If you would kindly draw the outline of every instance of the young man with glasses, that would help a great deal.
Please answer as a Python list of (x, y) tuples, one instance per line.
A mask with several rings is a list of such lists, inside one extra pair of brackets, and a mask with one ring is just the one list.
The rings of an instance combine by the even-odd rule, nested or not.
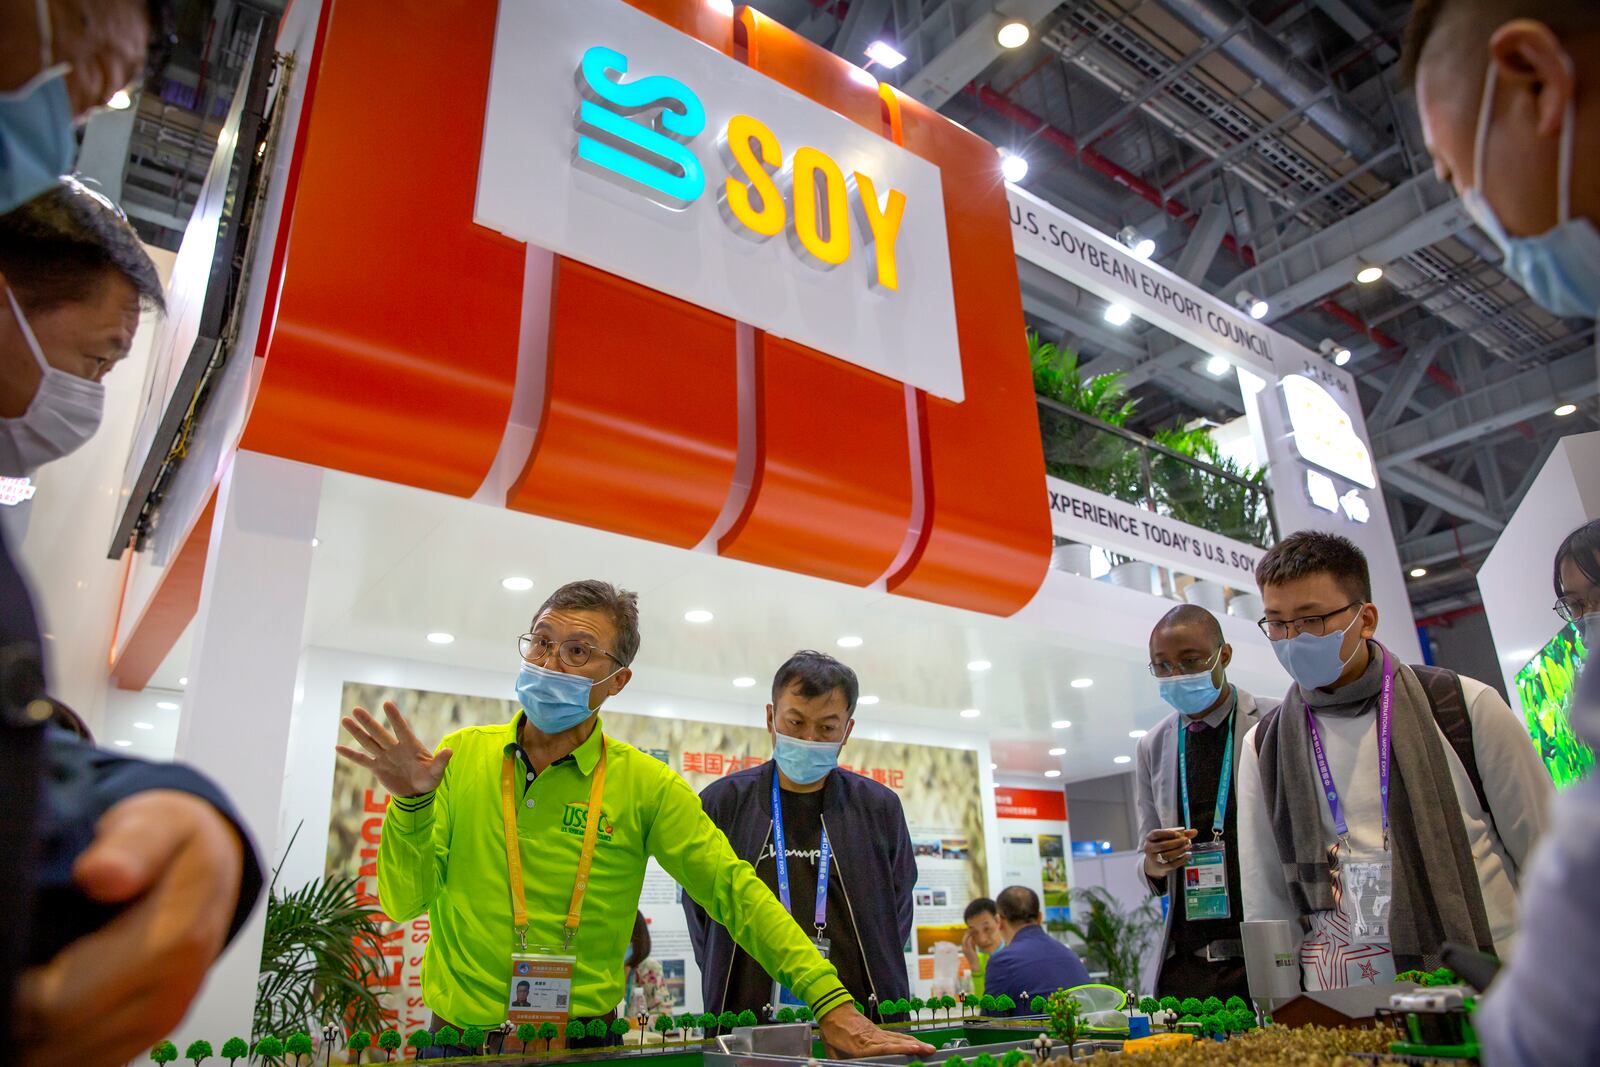
[(1249, 997), (1240, 928), (1243, 916), (1236, 774), (1243, 739), (1260, 714), (1255, 697), (1229, 683), (1226, 674), (1233, 653), (1216, 618), (1203, 608), (1187, 604), (1172, 609), (1157, 625), (1149, 638), (1150, 669), (1162, 698), (1175, 712), (1139, 740), (1135, 764), (1136, 795), (1142, 845), (1141, 873), (1153, 894), (1169, 896), (1165, 934), (1157, 956), (1156, 996)]
[(1374, 637), (1378, 621), (1365, 557), (1351, 541), (1335, 535), (1303, 530), (1284, 539), (1264, 556), (1255, 572), (1267, 609), (1260, 625), (1293, 683), (1280, 707), (1266, 714), (1245, 738), (1239, 777), (1245, 920), (1293, 919), (1306, 931), (1301, 946), (1302, 979), (1308, 991), (1385, 984), (1402, 971), (1438, 968), (1440, 947), (1451, 941), (1503, 956), (1516, 934), (1519, 875), (1546, 824), (1553, 787), (1520, 722), (1493, 688), (1445, 670), (1401, 664)]
[[(580, 581), (560, 588), (546, 601), (517, 645), (521, 656), (514, 688), (523, 709), (511, 723), (460, 729), (432, 752), (417, 738), (394, 703), (384, 704), (388, 727), (360, 707), (342, 722), (361, 747), (337, 746), (340, 755), (372, 771), (390, 793), (377, 862), (380, 901), (390, 918), (403, 921), (428, 912), (432, 927), (423, 970), (423, 998), (435, 1014), (430, 1028), (477, 1026), (493, 1033), (504, 1022), (555, 1022), (563, 1033), (569, 1020), (609, 1026), (624, 990), (623, 960), (631, 938), (647, 861), (652, 857), (751, 954), (811, 1006), (827, 1046), (843, 1057), (927, 1053), (933, 1049), (909, 1037), (877, 1030), (857, 1013), (837, 974), (702, 810), (693, 789), (665, 764), (603, 733), (598, 709), (627, 686), (639, 644), (637, 598), (602, 581)], [(523, 980), (532, 981), (531, 1009), (514, 1003)], [(567, 1041), (567, 1048), (612, 1041), (602, 1037)], [(466, 1049), (435, 1049), (429, 1055), (466, 1055)]]

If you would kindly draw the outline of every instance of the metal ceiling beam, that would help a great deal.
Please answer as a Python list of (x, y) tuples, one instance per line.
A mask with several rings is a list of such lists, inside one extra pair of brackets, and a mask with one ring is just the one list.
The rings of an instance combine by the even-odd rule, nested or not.
[(1174, 267), (1174, 273), (1197, 285), (1201, 285), (1220, 248), (1230, 222), (1229, 212), (1223, 205), (1213, 202), (1204, 207), (1194, 228), (1191, 232), (1178, 261)]
[(1367, 420), (1369, 432), (1376, 434), (1391, 427), (1405, 411), (1428, 369), (1443, 346), (1440, 341), (1430, 341), (1410, 350), (1402, 357), (1399, 369), (1384, 391), (1382, 397)]
[(1594, 353), (1585, 350), (1497, 381), (1435, 408), (1430, 414), (1399, 424), (1376, 435), (1372, 442), (1381, 467), (1387, 468), (1471, 441), (1494, 430), (1545, 414), (1563, 403), (1577, 403), (1600, 393), (1600, 382), (1596, 381)]
[(1246, 289), (1271, 301), (1275, 319), (1349, 285), (1363, 261), (1383, 265), (1447, 238), (1471, 225), (1458, 198), (1429, 174), (1408, 181), (1377, 202), (1318, 232), (1238, 276), (1229, 286)]
[(1119, 126), (1145, 105), (1219, 48), (1222, 44), (1249, 25), (1249, 18), (1241, 18), (1220, 37), (1205, 42), (1139, 92), (1126, 97), (1126, 104), (1078, 140), (1081, 145), (1091, 146), (1107, 133)]
[(1497, 541), (1499, 535), (1475, 527), (1464, 531), (1448, 530), (1404, 542), (1398, 546), (1403, 567), (1407, 569), (1420, 566), (1426, 567), (1449, 561), (1457, 561), (1462, 557), (1471, 558), (1488, 552)]
[(1542, 441), (1534, 458), (1507, 499), (1506, 507), (1509, 514), (1514, 514), (1548, 460), (1551, 454), (1560, 441), (1559, 437), (1552, 435)]
[(1484, 487), (1484, 495), (1491, 510), (1502, 514), (1506, 509), (1506, 495), (1503, 476), (1498, 460), (1498, 451), (1492, 447), (1481, 444), (1468, 454), (1477, 466), (1480, 484)]
[[(991, 9), (978, 16), (956, 37), (954, 41), (901, 83), (902, 91), (937, 109), (962, 90), (1005, 51), (998, 43), (996, 35), (1001, 26), (1010, 21), (1021, 20), (1036, 28), (1041, 20), (1058, 6), (1058, 0), (999, 0)], [(948, 5), (957, 1), (947, 0)]]
[(1470, 520), (1486, 528), (1497, 531), (1504, 529), (1505, 521), (1491, 511), (1483, 494), (1438, 471), (1416, 462), (1406, 462), (1385, 467), (1382, 484), (1429, 504), (1437, 505), (1448, 513)]
[(861, 64), (867, 45), (880, 35), (882, 29), (889, 20), (891, 12), (891, 0), (852, 0), (832, 44), (832, 52), (854, 63)]

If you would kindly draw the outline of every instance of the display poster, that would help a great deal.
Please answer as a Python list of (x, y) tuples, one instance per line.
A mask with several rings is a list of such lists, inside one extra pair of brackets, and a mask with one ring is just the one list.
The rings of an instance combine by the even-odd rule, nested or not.
[(995, 793), (1005, 886), (1021, 885), (1032, 889), (1039, 894), (1043, 908), (1046, 928), (1053, 933), (1064, 933), (1071, 918), (1071, 884), (1070, 834), (1064, 791), (997, 787)]
[[(978, 754), (972, 750), (860, 739), (847, 743), (840, 764), (893, 789), (900, 797), (917, 855), (918, 876), (914, 893), (914, 922), (918, 927), (957, 923), (968, 901), (985, 893), (984, 800), (979, 785)], [(699, 791), (716, 778), (767, 761), (771, 743), (760, 711), (753, 708), (749, 727), (605, 711), (606, 733), (664, 761)], [(335, 769), (326, 872), (359, 878), (368, 904), (378, 906), (376, 860), (388, 795), (370, 773), (341, 759)], [(701, 977), (692, 951), (678, 886), (653, 860), (648, 866), (639, 906), (647, 921), (652, 941), (651, 957), (660, 963), (675, 1012), (701, 1010)], [(379, 708), (385, 700), (397, 703), (420, 738), (432, 744), (462, 727), (510, 721), (518, 709), (513, 701), (346, 682), (342, 707)], [(430, 1014), (422, 999), (420, 965), (429, 936), (429, 920), (425, 915), (406, 923), (385, 924), (387, 972), (382, 981), (385, 1007), (403, 1036), (428, 1024)]]

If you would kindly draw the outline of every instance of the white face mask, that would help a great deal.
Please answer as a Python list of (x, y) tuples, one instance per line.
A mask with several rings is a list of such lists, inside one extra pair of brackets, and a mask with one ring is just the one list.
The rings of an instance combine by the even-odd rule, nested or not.
[(104, 409), (105, 389), (102, 383), (87, 380), (50, 366), (13, 292), (8, 288), (7, 296), (18, 325), (41, 373), (39, 386), (25, 413), (17, 418), (0, 418), (0, 476), (17, 477), (30, 474), (40, 466), (70, 454), (90, 439), (99, 427)]

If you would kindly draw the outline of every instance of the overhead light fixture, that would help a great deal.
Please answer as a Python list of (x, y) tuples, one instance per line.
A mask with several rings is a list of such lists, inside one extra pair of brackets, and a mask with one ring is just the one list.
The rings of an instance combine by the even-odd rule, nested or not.
[(1073, 689), (1085, 689), (1093, 686), (1094, 682), (1092, 678), (1083, 677), (1072, 680), (1070, 684)]
[(526, 592), (533, 588), (533, 581), (527, 577), (514, 576), (503, 579), (501, 583), (503, 589), (514, 592)]
[(1569, 403), (1555, 408), (1553, 414), (1558, 417), (1566, 417), (1572, 415), (1578, 410), (1577, 405)]
[(989, 660), (971, 660), (967, 665), (967, 669), (971, 672), (984, 672), (990, 670), (992, 665)]
[(1064, 747), (1055, 747), (1048, 750), (1048, 755), (1053, 756), (1060, 756), (1065, 754), (1066, 750)]
[(756, 678), (745, 676), (734, 678), (732, 683), (735, 687), (742, 688), (749, 688), (756, 685)]
[(1070, 728), (1073, 723), (1069, 720), (1062, 719), (1060, 720), (1056, 720), (1051, 723), (1051, 727), (1058, 730)]
[(1419, 579), (1424, 577), (1428, 574), (1428, 570), (1424, 567), (1414, 567), (1409, 572), (1409, 576), (1415, 579)]
[(1206, 372), (1214, 377), (1222, 377), (1226, 375), (1233, 365), (1224, 355), (1213, 355), (1206, 361), (1205, 368)]
[(880, 702), (880, 698), (875, 695), (860, 696), (857, 703), (862, 706), (869, 706), (876, 705)]
[(1113, 761), (1115, 764), (1122, 765), (1128, 764), (1132, 761), (1132, 757), (1125, 755), (1116, 756)]
[(1129, 732), (1129, 737), (1135, 739), (1141, 738), (1147, 735), (1148, 731), (1141, 729), (1137, 729)]
[(692, 609), (684, 613), (684, 620), (689, 623), (696, 624), (702, 624), (711, 622), (714, 618), (713, 612), (703, 609)]
[(903, 64), (907, 57), (885, 41), (875, 40), (865, 48), (865, 56), (887, 69), (893, 70)]
[(1330, 338), (1324, 338), (1321, 342), (1319, 347), (1322, 354), (1336, 365), (1342, 367), (1349, 363), (1352, 357), (1351, 351), (1346, 347), (1338, 344)]
[(997, 42), (1002, 48), (1013, 49), (1020, 47), (1028, 41), (1031, 35), (1031, 30), (1027, 23), (1013, 20), (1002, 25), (997, 32), (996, 37)]
[(1138, 259), (1147, 261), (1153, 257), (1156, 249), (1156, 243), (1153, 239), (1141, 235), (1132, 225), (1121, 228), (1117, 235), (1118, 240)]
[(1235, 304), (1249, 315), (1253, 320), (1261, 320), (1268, 314), (1270, 307), (1267, 301), (1256, 296), (1247, 290), (1241, 290), (1235, 297)]
[(1121, 326), (1130, 321), (1132, 314), (1128, 307), (1120, 303), (1113, 303), (1108, 304), (1103, 314), (1105, 321), (1115, 326)]
[(1048, 778), (1056, 778), (1061, 775), (1061, 771), (1058, 769), (1051, 769), (1044, 772), (1044, 776)]
[(181, 687), (186, 687), (188, 683), (189, 679), (186, 677), (180, 677), (177, 684)]
[(311, 545), (314, 549), (320, 546), (320, 538), (312, 537)]
[(157, 709), (167, 711), (174, 711), (179, 710), (180, 706), (178, 703), (170, 701), (160, 701), (155, 704)]
[(998, 769), (998, 764), (992, 761), (989, 766), (990, 770), (993, 771)]
[(1359, 283), (1365, 285), (1373, 284), (1384, 277), (1384, 269), (1380, 266), (1373, 264), (1366, 264), (1355, 274), (1355, 280)]
[(111, 96), (107, 102), (107, 107), (113, 110), (125, 110), (131, 107), (132, 101), (130, 94), (124, 89), (119, 89)]
[(1020, 183), (1026, 176), (1029, 170), (1029, 164), (1025, 156), (1000, 148), (1001, 170), (1004, 180), (1012, 184)]
[(123, 739), (118, 739), (113, 742), (113, 744), (118, 747), (130, 747), (132, 743), (131, 741)]
[(846, 649), (851, 649), (861, 647), (863, 643), (863, 638), (852, 635), (848, 635), (840, 638), (836, 642), (838, 647)]
[(972, 719), (978, 717), (982, 714), (980, 709), (974, 708), (966, 708), (959, 713), (962, 718)]
[(453, 643), (455, 639), (454, 635), (444, 632), (430, 632), (425, 636), (428, 642), (438, 645), (448, 645)]
[(153, 724), (141, 721), (132, 723), (135, 729), (146, 730), (152, 730), (155, 728)]

